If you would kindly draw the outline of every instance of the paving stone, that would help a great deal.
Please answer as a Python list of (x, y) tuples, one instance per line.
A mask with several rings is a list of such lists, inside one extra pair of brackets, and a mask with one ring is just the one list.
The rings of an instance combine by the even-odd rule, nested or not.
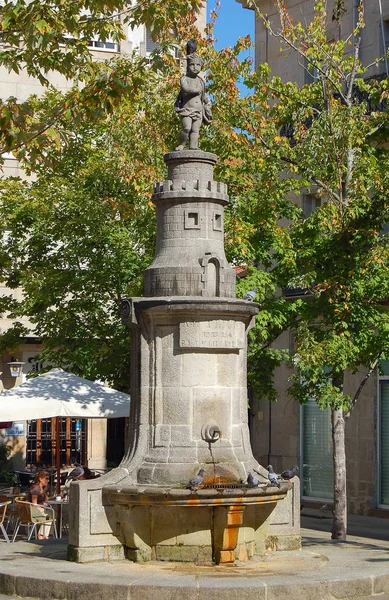
[(373, 593), (373, 578), (370, 577), (362, 578), (357, 577), (352, 579), (344, 577), (345, 579), (330, 581), (328, 584), (330, 592), (334, 598), (343, 600), (344, 599), (359, 597)]
[[(21, 596), (26, 600), (180, 600), (286, 600), (344, 600), (354, 598), (360, 600), (389, 600), (389, 574), (388, 569), (389, 541), (349, 535), (347, 543), (332, 543), (328, 533), (306, 528), (303, 532), (304, 548), (300, 551), (270, 552), (263, 558), (239, 563), (231, 567), (202, 567), (181, 563), (156, 563), (135, 564), (128, 561), (118, 561), (114, 563), (101, 563), (79, 564), (66, 561), (66, 540), (54, 540), (44, 544), (21, 541), (14, 544), (0, 543), (0, 600), (17, 600)], [(359, 531), (364, 532), (370, 527), (371, 534), (382, 533), (382, 524), (377, 520), (361, 517)]]

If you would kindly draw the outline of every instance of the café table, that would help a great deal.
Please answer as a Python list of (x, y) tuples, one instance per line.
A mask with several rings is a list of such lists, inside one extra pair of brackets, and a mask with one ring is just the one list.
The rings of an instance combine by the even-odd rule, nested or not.
[(68, 500), (66, 499), (57, 500), (56, 498), (47, 501), (47, 504), (55, 509), (57, 513), (57, 527), (58, 537), (62, 539), (63, 527), (63, 506), (68, 504)]

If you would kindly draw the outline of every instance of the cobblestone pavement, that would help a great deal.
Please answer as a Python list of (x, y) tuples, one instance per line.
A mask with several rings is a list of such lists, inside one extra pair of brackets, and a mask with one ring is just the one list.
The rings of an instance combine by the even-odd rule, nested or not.
[(135, 564), (131, 562), (79, 564), (66, 562), (66, 540), (32, 541), (21, 540), (13, 544), (0, 543), (0, 595), (0, 600), (34, 599), (30, 596), (39, 593), (39, 600), (158, 600), (260, 600), (342, 600), (352, 598), (362, 600), (389, 600), (389, 520), (356, 516), (350, 519), (350, 534), (346, 542), (334, 542), (330, 540), (331, 519), (325, 516), (310, 514), (302, 517), (303, 546), (301, 551), (271, 552), (261, 559), (228, 567), (201, 567), (185, 563), (155, 563)]

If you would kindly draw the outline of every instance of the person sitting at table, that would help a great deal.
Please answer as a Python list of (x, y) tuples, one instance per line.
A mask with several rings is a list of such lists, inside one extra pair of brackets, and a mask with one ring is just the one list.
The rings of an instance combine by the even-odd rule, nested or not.
[(39, 471), (36, 475), (33, 483), (28, 491), (28, 501), (34, 504), (31, 508), (32, 518), (33, 522), (41, 522), (43, 523), (39, 529), (37, 539), (49, 539), (51, 524), (43, 524), (47, 519), (51, 517), (51, 513), (49, 514), (44, 508), (47, 504), (48, 497), (46, 489), (49, 479), (49, 474), (44, 471)]

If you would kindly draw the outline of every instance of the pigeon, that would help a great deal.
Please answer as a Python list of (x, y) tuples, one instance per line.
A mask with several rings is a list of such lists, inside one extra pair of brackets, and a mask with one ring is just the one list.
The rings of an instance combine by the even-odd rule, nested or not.
[(247, 482), (250, 487), (256, 487), (260, 485), (260, 481), (250, 472), (248, 472)]
[(247, 301), (252, 301), (255, 299), (257, 292), (257, 288), (253, 288), (255, 289), (251, 290), (244, 295), (243, 299)]
[(292, 479), (298, 473), (299, 469), (297, 465), (295, 465), (290, 469), (283, 471), (281, 474), (282, 479), (290, 481), (288, 480)]
[(190, 480), (186, 486), (186, 489), (195, 489), (199, 487), (203, 482), (204, 478), (204, 469), (200, 469), (198, 473), (195, 477)]
[(84, 475), (84, 470), (81, 466), (77, 466), (70, 472), (66, 479), (67, 481), (71, 480), (70, 481), (76, 480), (80, 477)]
[(192, 39), (188, 41), (186, 47), (186, 51), (187, 55), (189, 55), (195, 53), (197, 48), (197, 43), (196, 39), (192, 38)]
[(268, 471), (268, 478), (271, 485), (276, 486), (279, 488), (280, 488), (280, 483), (278, 479), (276, 474), (274, 473), (272, 465), (268, 465), (267, 469)]

